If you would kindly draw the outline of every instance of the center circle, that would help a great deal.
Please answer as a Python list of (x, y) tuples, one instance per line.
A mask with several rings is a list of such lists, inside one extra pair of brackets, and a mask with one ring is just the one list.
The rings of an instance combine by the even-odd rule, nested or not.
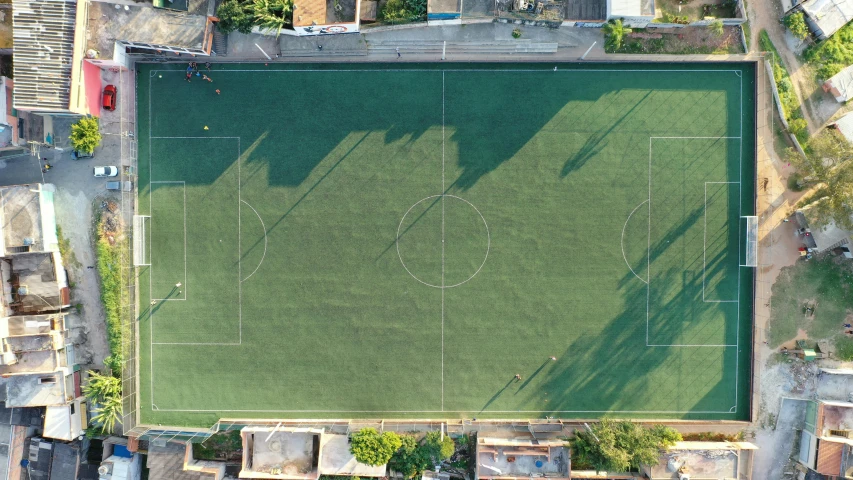
[(397, 252), (402, 265), (411, 276), (425, 285), (436, 288), (450, 288), (459, 286), (469, 281), (480, 272), (488, 257), (490, 246), (490, 233), (484, 217), (476, 207), (465, 199), (452, 195), (433, 195), (418, 201), (405, 213), (399, 224), (396, 239)]

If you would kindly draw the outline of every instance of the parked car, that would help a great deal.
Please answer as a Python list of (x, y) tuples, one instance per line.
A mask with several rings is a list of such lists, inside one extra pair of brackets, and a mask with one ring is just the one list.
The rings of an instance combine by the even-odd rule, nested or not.
[(74, 150), (73, 152), (72, 150), (72, 159), (77, 160), (86, 159), (90, 159), (94, 157), (94, 152), (90, 153), (86, 153)]
[(103, 95), (103, 108), (110, 111), (115, 110), (116, 106), (117, 98), (117, 91), (115, 85), (108, 85), (104, 88)]
[(118, 171), (117, 167), (113, 166), (100, 166), (94, 168), (94, 177), (114, 177), (118, 175)]
[(133, 188), (133, 183), (130, 181), (125, 181), (121, 182), (117, 181), (107, 181), (106, 184), (106, 189), (115, 191), (122, 190), (126, 192), (131, 192)]

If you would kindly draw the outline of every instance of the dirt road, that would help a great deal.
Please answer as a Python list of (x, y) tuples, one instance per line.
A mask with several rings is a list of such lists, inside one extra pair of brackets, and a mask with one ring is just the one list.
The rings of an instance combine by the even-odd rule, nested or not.
[[(819, 131), (826, 119), (815, 118), (807, 103), (817, 87), (811, 79), (811, 74), (794, 52), (789, 47), (789, 42), (786, 36), (790, 36), (781, 21), (784, 12), (779, 0), (751, 0), (748, 4), (748, 15), (750, 20), (751, 34), (750, 45), (752, 50), (759, 51), (759, 33), (762, 29), (766, 30), (771, 40), (778, 51), (789, 74), (796, 94), (800, 102), (810, 135)], [(794, 39), (790, 43), (797, 43)]]

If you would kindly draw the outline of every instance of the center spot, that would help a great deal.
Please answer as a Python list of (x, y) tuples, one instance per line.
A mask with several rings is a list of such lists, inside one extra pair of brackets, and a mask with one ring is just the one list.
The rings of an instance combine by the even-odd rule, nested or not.
[(420, 200), (409, 209), (402, 219), (397, 232), (397, 250), (401, 263), (408, 273), (417, 280), (426, 285), (437, 288), (449, 288), (464, 284), (479, 273), (486, 261), (490, 246), (490, 237), (487, 224), (481, 213), (468, 201), (452, 195), (435, 195)]

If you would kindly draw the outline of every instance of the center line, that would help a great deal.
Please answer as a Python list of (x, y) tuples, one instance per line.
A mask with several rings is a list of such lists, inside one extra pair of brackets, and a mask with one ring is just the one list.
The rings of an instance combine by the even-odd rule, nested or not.
[(442, 75), (442, 195), (441, 199), (442, 211), (441, 238), (441, 335), (441, 410), (444, 411), (444, 307), (445, 285), (445, 192), (445, 94), (445, 73), (443, 70)]

